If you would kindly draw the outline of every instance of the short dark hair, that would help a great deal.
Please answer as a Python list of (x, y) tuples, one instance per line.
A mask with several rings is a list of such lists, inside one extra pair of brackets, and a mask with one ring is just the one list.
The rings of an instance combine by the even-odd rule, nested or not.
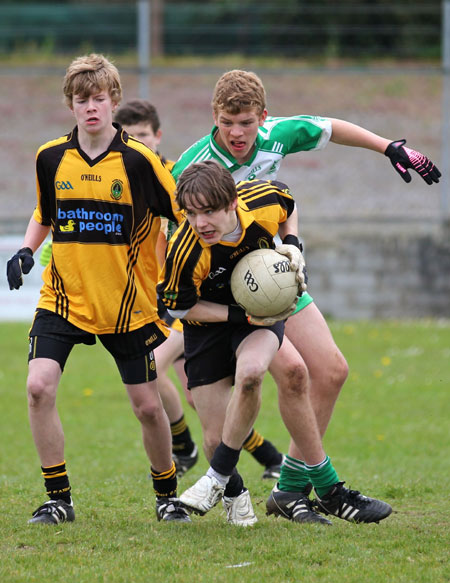
[(211, 159), (205, 161), (196, 163), (189, 166), (183, 171), (178, 180), (176, 195), (176, 200), (181, 210), (186, 210), (188, 202), (196, 208), (202, 208), (206, 206), (213, 210), (219, 210), (228, 207), (237, 197), (237, 192), (235, 184), (231, 174), (227, 169)]
[(135, 99), (128, 101), (118, 109), (115, 115), (115, 121), (120, 124), (130, 126), (143, 122), (150, 123), (152, 129), (155, 134), (160, 128), (160, 120), (155, 106), (146, 100), (138, 99)]

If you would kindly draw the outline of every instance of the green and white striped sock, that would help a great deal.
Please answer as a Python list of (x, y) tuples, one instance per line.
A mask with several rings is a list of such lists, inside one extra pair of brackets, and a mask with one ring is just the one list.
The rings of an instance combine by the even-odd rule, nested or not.
[(304, 468), (312, 483), (317, 494), (320, 497), (326, 494), (335, 483), (340, 482), (337, 473), (332, 464), (328, 455), (320, 464), (310, 466), (305, 464)]
[(281, 491), (298, 492), (303, 492), (310, 482), (309, 474), (306, 470), (304, 462), (286, 454), (284, 462), (281, 468), (280, 477), (278, 483), (278, 487)]

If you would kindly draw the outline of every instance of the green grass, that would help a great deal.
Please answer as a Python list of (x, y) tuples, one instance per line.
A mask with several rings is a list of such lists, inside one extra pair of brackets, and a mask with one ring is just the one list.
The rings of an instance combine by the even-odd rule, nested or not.
[[(147, 461), (142, 448), (139, 425), (132, 413), (113, 361), (101, 346), (74, 348), (60, 386), (58, 401), (66, 437), (66, 456), (76, 504), (77, 522), (53, 527), (26, 525), (31, 511), (44, 501), (42, 477), (27, 422), (25, 382), (26, 378), (27, 324), (0, 324), (0, 407), (2, 411), (0, 473), (0, 582), (70, 581), (75, 583), (176, 581), (181, 582), (325, 582), (329, 583), (448, 582), (449, 514), (449, 439), (450, 323), (445, 321), (330, 323), (333, 333), (350, 364), (350, 375), (339, 400), (324, 443), (341, 478), (351, 487), (389, 501), (395, 512), (379, 525), (354, 525), (333, 518), (333, 527), (302, 526), (265, 516), (264, 505), (272, 484), (260, 480), (261, 467), (244, 451), (239, 465), (250, 490), (259, 521), (253, 528), (241, 529), (226, 524), (222, 509), (218, 507), (204, 517), (193, 517), (193, 524), (161, 524), (156, 521)], [(274, 383), (267, 377), (257, 429), (285, 451), (289, 439), (279, 417)], [(180, 492), (194, 482), (208, 468), (204, 459), (180, 482)], [(196, 442), (201, 440), (200, 428), (194, 412), (185, 408)]]

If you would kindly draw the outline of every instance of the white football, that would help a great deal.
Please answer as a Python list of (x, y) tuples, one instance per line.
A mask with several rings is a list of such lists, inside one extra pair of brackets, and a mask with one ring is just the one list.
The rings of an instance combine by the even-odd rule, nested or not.
[(272, 249), (258, 249), (247, 254), (236, 264), (231, 276), (231, 291), (236, 302), (245, 309), (248, 314), (261, 317), (277, 315), (287, 309), (292, 305), (298, 294), (298, 285), (296, 281), (296, 273), (290, 270), (290, 263), (288, 258)]

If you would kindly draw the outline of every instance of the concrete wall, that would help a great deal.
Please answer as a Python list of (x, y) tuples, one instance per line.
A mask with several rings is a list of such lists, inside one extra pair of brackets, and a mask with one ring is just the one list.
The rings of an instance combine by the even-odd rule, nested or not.
[(309, 276), (309, 290), (323, 314), (342, 319), (384, 318), (450, 317), (450, 224), (440, 226), (433, 234), (426, 234), (396, 231), (381, 234), (374, 232), (331, 232), (327, 234), (326, 229), (322, 229), (319, 237), (314, 230), (307, 235), (308, 229), (302, 231), (306, 242), (305, 253)]

